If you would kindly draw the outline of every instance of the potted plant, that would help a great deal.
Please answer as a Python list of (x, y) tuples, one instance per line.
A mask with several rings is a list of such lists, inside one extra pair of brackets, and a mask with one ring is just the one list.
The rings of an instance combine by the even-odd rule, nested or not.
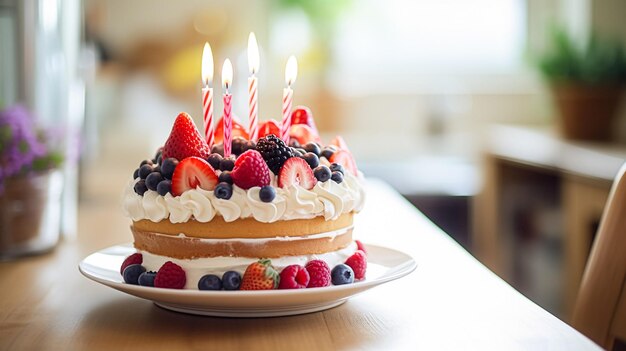
[(592, 35), (589, 41), (583, 46), (577, 46), (570, 37), (562, 30), (555, 30), (552, 40), (553, 45), (552, 50), (539, 59), (539, 69), (550, 85), (555, 103), (560, 116), (560, 125), (563, 136), (568, 139), (605, 141), (610, 140), (614, 122), (626, 78), (626, 58), (622, 45), (617, 42), (599, 39), (596, 35)]
[(33, 118), (24, 107), (16, 106), (0, 111), (0, 258), (8, 258), (48, 250), (55, 246), (59, 238), (60, 224), (60, 204), (62, 184), (62, 177), (59, 167), (62, 161), (61, 153), (49, 146), (50, 134), (36, 128)]

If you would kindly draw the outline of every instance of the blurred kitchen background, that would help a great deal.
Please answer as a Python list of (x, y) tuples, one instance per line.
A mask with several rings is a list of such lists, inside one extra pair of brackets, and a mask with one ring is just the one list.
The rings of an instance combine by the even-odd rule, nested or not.
[[(299, 69), (293, 104), (310, 106), (325, 141), (340, 133), (348, 143), (366, 176), (384, 179), (475, 256), (535, 302), (564, 319), (568, 316), (611, 181), (626, 157), (626, 125), (624, 104), (618, 105), (607, 135), (586, 137), (565, 133), (561, 125), (558, 87), (575, 69), (568, 43), (581, 50), (597, 37), (612, 45), (593, 47), (592, 52), (601, 54), (590, 71), (601, 71), (619, 59), (619, 46), (626, 45), (626, 2), (619, 0), (356, 0), (186, 1), (148, 0), (0, 0), (0, 107), (22, 102), (44, 123), (64, 128), (66, 149), (63, 233), (70, 238), (78, 236), (90, 208), (103, 203), (109, 205), (108, 220), (124, 221), (118, 206), (120, 193), (139, 161), (151, 157), (167, 136), (177, 112), (186, 111), (201, 125), (201, 57), (204, 41), (211, 43), (215, 62), (215, 97), (221, 96), (221, 63), (228, 57), (234, 64), (234, 114), (247, 121), (247, 40), (249, 32), (255, 32), (260, 46), (259, 95), (260, 120), (279, 119), (286, 58), (293, 53), (298, 59)], [(619, 78), (605, 83), (592, 77), (582, 83), (596, 87), (623, 86), (625, 72), (618, 67), (604, 75)], [(546, 60), (547, 53), (563, 54), (565, 59)], [(592, 115), (583, 131), (598, 123)], [(215, 111), (221, 111), (221, 100), (216, 100)]]

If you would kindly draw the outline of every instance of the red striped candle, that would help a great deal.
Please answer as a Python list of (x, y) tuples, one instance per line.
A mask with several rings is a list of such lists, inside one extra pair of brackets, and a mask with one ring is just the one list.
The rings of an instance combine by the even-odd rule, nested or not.
[(213, 113), (213, 90), (210, 86), (212, 82), (214, 66), (211, 48), (209, 44), (205, 42), (202, 58), (202, 78), (203, 86), (202, 91), (203, 115), (205, 139), (209, 147), (212, 147), (214, 140)]
[(231, 86), (233, 77), (233, 72), (232, 65), (229, 59), (226, 59), (223, 66), (222, 73), (222, 80), (225, 91), (223, 97), (223, 108), (224, 136), (223, 140), (224, 152), (225, 159), (231, 155), (232, 139), (232, 94), (228, 93)]
[(255, 35), (251, 32), (249, 36), (248, 45), (248, 61), (250, 73), (250, 77), (248, 79), (249, 101), (249, 139), (256, 141), (258, 134), (258, 78), (254, 75), (258, 72), (260, 63), (258, 47)]
[(296, 59), (293, 55), (289, 57), (286, 65), (285, 74), (285, 79), (287, 87), (283, 91), (283, 101), (282, 108), (283, 118), (281, 126), (281, 138), (288, 146), (290, 138), (289, 135), (291, 124), (291, 115), (293, 99), (293, 91), (291, 88), (291, 86), (295, 81), (297, 77), (297, 63)]

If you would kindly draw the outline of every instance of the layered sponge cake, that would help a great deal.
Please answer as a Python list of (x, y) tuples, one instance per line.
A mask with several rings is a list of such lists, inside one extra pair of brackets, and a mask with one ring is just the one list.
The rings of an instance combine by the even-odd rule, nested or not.
[(363, 208), (365, 197), (363, 179), (345, 142), (339, 136), (327, 145), (322, 145), (308, 108), (294, 110), (294, 117), (305, 115), (304, 119), (295, 120), (291, 128), (289, 145), (277, 137), (278, 127), (271, 121), (261, 125), (258, 140), (248, 140), (246, 129), (235, 121), (234, 131), (239, 131), (232, 143), (233, 154), (225, 157), (222, 143), (209, 147), (187, 114), (182, 113), (177, 116), (168, 139), (152, 160), (143, 160), (124, 190), (123, 209), (132, 220), (131, 228), (137, 253), (127, 258), (120, 271), (127, 283), (168, 288), (219, 290), (323, 287), (333, 284), (345, 284), (364, 278), (366, 265), (364, 248), (353, 237), (353, 216)]

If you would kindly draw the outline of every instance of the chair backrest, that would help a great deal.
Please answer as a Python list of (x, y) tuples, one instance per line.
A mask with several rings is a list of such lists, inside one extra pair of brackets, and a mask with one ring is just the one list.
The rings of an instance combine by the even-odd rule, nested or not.
[(573, 313), (572, 324), (575, 328), (600, 345), (607, 349), (612, 349), (615, 339), (626, 341), (626, 173), (626, 163), (618, 173), (613, 184), (608, 200), (605, 206), (600, 224), (585, 270)]

